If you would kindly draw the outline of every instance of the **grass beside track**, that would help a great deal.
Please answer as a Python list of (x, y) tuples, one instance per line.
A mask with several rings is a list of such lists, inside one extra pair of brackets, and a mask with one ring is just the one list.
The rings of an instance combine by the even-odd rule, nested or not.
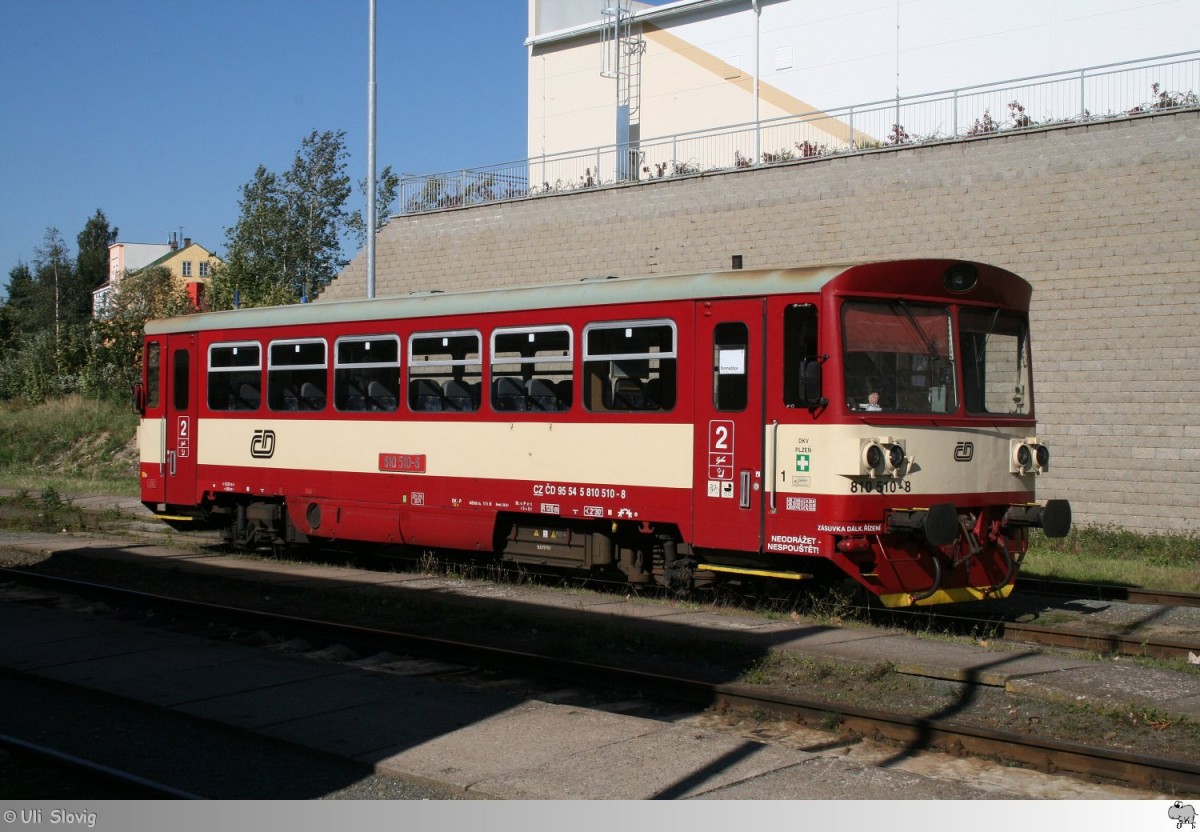
[(1074, 528), (1066, 538), (1054, 540), (1039, 534), (1035, 535), (1021, 571), (1023, 576), (1183, 592), (1200, 593), (1200, 534), (1189, 532), (1145, 535), (1111, 526), (1085, 526)]
[(32, 406), (13, 401), (0, 404), (0, 487), (40, 493), (49, 488), (61, 493), (94, 493), (130, 496), (137, 494), (137, 454), (134, 439), (138, 418), (131, 408), (73, 395)]

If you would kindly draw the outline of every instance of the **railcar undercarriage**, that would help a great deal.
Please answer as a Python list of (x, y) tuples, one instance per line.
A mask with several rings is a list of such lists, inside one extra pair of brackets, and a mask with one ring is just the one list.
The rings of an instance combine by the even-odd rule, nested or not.
[[(947, 504), (943, 522), (896, 513), (886, 534), (840, 537), (832, 558), (806, 557), (692, 549), (675, 526), (634, 521), (579, 520), (550, 516), (501, 513), (496, 516), (489, 557), (528, 568), (601, 576), (637, 586), (661, 586), (679, 594), (720, 586), (746, 588), (771, 584), (791, 588), (818, 577), (823, 584), (836, 576), (853, 579), (866, 591), (881, 596), (886, 606), (905, 606), (956, 599), (965, 592), (981, 598), (1001, 594), (1013, 582), (1024, 553), (1025, 528), (1037, 526), (1064, 533), (1070, 522), (1067, 504), (1052, 500), (1047, 506), (1013, 506), (1006, 512), (997, 508), (960, 514)], [(174, 528), (219, 528), (224, 544), (237, 551), (268, 550), (280, 555), (293, 546), (332, 544), (375, 547), (389, 544), (359, 541), (342, 534), (335, 538), (306, 533), (293, 522), (285, 501), (236, 499), (219, 499), (194, 515), (157, 514)], [(309, 529), (321, 528), (319, 508), (313, 504), (303, 520)], [(982, 568), (982, 572), (971, 581), (971, 571)], [(442, 549), (425, 543), (417, 548)]]

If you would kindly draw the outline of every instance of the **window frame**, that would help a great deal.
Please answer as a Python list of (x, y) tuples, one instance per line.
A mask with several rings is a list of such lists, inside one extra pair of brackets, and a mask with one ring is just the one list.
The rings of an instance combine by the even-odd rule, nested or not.
[[(679, 372), (678, 362), (679, 344), (679, 327), (672, 318), (648, 318), (642, 319), (589, 322), (581, 334), (582, 347), (581, 360), (583, 371), (583, 406), (588, 412), (611, 413), (665, 413), (673, 411), (678, 404)], [(611, 365), (617, 362), (644, 361), (649, 362), (655, 360), (659, 361), (658, 378), (664, 378), (662, 361), (671, 361), (672, 389), (660, 397), (665, 403), (660, 402), (657, 407), (618, 407), (615, 392), (611, 403), (592, 401), (592, 379), (595, 375), (589, 368), (597, 362), (609, 362), (610, 368), (603, 378), (606, 384), (614, 383), (616, 378), (630, 378), (613, 374)], [(664, 326), (670, 330), (671, 350), (659, 352), (593, 353), (590, 350), (590, 336), (593, 332), (626, 329), (650, 329)]]
[[(712, 407), (714, 412), (737, 413), (746, 411), (749, 406), (749, 377), (751, 356), (750, 327), (743, 321), (730, 321), (715, 322), (712, 330), (713, 362), (712, 393)], [(724, 372), (721, 363), (721, 356), (732, 348), (741, 348), (741, 372)], [(730, 340), (720, 333), (739, 327), (739, 340)]]
[[(575, 379), (575, 341), (573, 328), (565, 324), (540, 324), (538, 325), (497, 327), (491, 331), (489, 338), (488, 369), (489, 373), (490, 405), (493, 411), (505, 413), (529, 413), (562, 412), (570, 410), (573, 406)], [(530, 335), (565, 332), (567, 336), (566, 356), (507, 356), (497, 358), (497, 336)], [(548, 375), (566, 376), (571, 386), (564, 399), (561, 388), (555, 392), (553, 407), (541, 406), (538, 401), (547, 397), (534, 394), (529, 388), (530, 382)], [(517, 378), (511, 372), (497, 373), (497, 365), (518, 365), (523, 393), (514, 397), (517, 401), (514, 407), (502, 406), (498, 398), (498, 382), (504, 378)], [(538, 375), (536, 368), (538, 364), (566, 364), (568, 370)], [(531, 368), (530, 377), (525, 379), (525, 370), (527, 366)]]
[[(209, 410), (224, 412), (257, 412), (262, 407), (262, 376), (263, 364), (262, 357), (263, 347), (259, 341), (243, 340), (215, 342), (209, 344), (206, 353), (206, 404)], [(214, 407), (212, 398), (213, 390), (212, 373), (235, 373), (256, 373), (258, 401), (254, 407)], [(247, 365), (224, 367), (214, 367), (212, 359), (215, 351), (225, 349), (236, 349), (244, 347), (254, 348), (257, 352), (257, 361), (253, 366)]]
[[(401, 380), (403, 368), (403, 340), (397, 333), (380, 333), (376, 334), (339, 336), (335, 339), (333, 347), (333, 371), (334, 409), (340, 413), (371, 412), (394, 412), (399, 409)], [(339, 381), (339, 372), (348, 368), (353, 368), (357, 370), (383, 370), (394, 368), (395, 389), (390, 390), (392, 402), (388, 402), (386, 397), (373, 397), (367, 392), (363, 394), (362, 407), (341, 406), (350, 402), (351, 396), (342, 396), (342, 386)], [(351, 343), (380, 343), (389, 341), (395, 344), (395, 361), (343, 362), (340, 357), (340, 345)]]
[[(455, 406), (448, 409), (444, 406), (449, 399), (461, 403), (462, 397), (445, 397), (444, 386), (450, 380), (459, 380), (466, 377), (466, 368), (477, 367), (477, 375), (481, 386), (483, 381), (485, 363), (484, 338), (480, 328), (446, 330), (423, 330), (410, 333), (407, 339), (405, 373), (406, 378), (405, 397), (410, 411), (417, 413), (434, 412), (477, 412), (480, 408), (481, 396), (472, 395), (468, 400), (468, 407)], [(444, 339), (474, 336), (477, 358), (425, 360), (418, 362), (414, 359), (414, 348), (418, 340), (440, 338)], [(418, 400), (423, 397), (418, 395), (416, 382), (425, 379), (431, 380), (442, 376), (449, 376), (446, 380), (436, 382), (439, 389), (439, 402), (436, 407), (417, 407)], [(414, 370), (426, 370), (440, 368), (448, 371), (431, 373), (421, 372), (414, 375)], [(454, 368), (463, 368), (463, 372), (454, 372)]]
[(161, 341), (155, 339), (147, 342), (143, 358), (145, 369), (145, 406), (147, 410), (157, 410), (160, 406), (162, 375), (162, 355), (164, 351)]
[[(297, 338), (280, 338), (269, 341), (266, 346), (267, 358), (267, 409), (273, 412), (287, 412), (295, 410), (310, 412), (324, 411), (328, 403), (328, 384), (329, 350), (327, 340), (323, 337), (310, 336)], [(318, 370), (323, 383), (320, 385), (319, 404), (314, 396), (302, 396), (302, 387), (296, 391), (296, 407), (276, 407), (277, 392), (275, 386), (278, 373), (312, 372), (315, 378)], [(322, 349), (322, 362), (318, 364), (313, 363), (297, 364), (276, 363), (274, 355), (276, 347), (313, 345), (318, 343)], [(287, 402), (287, 397), (283, 397), (283, 401)]]
[[(885, 412), (890, 414), (924, 416), (957, 414), (962, 406), (958, 362), (958, 324), (953, 303), (937, 298), (910, 300), (900, 297), (854, 297), (845, 299), (840, 310), (840, 350), (846, 406), (851, 412)], [(869, 403), (869, 389), (879, 393), (879, 401), (873, 405)], [(885, 340), (886, 333), (899, 329), (901, 335), (893, 340)], [(851, 316), (865, 320), (851, 322)]]

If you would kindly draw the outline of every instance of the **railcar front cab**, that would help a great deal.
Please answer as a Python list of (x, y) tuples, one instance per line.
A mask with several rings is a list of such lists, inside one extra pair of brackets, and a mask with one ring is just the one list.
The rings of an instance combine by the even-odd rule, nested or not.
[(878, 294), (878, 279), (837, 286), (826, 301), (826, 313), (836, 316), (839, 342), (831, 355), (810, 356), (800, 361), (800, 392), (811, 411), (831, 410), (833, 419), (853, 427), (840, 443), (838, 476), (850, 494), (837, 505), (842, 527), (880, 531), (837, 535), (833, 538), (834, 560), (890, 606), (905, 606), (1008, 595), (1028, 545), (1028, 528), (1041, 528), (1048, 537), (1064, 537), (1071, 527), (1071, 508), (1066, 500), (1033, 501), (1037, 478), (1050, 469), (1051, 450), (1035, 433), (1028, 319), (1029, 285), (1007, 271), (954, 261), (922, 287), (920, 276), (906, 275), (903, 284), (912, 295)]

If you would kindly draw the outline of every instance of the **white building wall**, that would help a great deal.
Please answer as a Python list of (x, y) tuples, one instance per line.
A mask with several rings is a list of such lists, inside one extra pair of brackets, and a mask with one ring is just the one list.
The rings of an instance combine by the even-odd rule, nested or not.
[(169, 244), (146, 244), (118, 242), (109, 247), (109, 281), (117, 283), (126, 271), (136, 271), (164, 256), (172, 250)]
[[(805, 0), (758, 0), (761, 16), (756, 20), (752, 0), (682, 0), (651, 7), (635, 4), (635, 31), (645, 43), (640, 65), (640, 136), (641, 141), (698, 129), (749, 122), (755, 118), (754, 75), (758, 64), (760, 118), (835, 108), (1048, 73), (1192, 50), (1199, 46), (1200, 4), (1191, 0), (1164, 0), (1149, 6), (1142, 0), (892, 0), (841, 0), (836, 4)], [(587, 0), (531, 0), (528, 154), (537, 156), (611, 144), (615, 141), (616, 82), (601, 77), (600, 0), (591, 3), (593, 26), (579, 23), (589, 7)], [(558, 32), (535, 31), (534, 10), (543, 20), (564, 24)], [(1050, 114), (1030, 113), (1037, 120)]]

